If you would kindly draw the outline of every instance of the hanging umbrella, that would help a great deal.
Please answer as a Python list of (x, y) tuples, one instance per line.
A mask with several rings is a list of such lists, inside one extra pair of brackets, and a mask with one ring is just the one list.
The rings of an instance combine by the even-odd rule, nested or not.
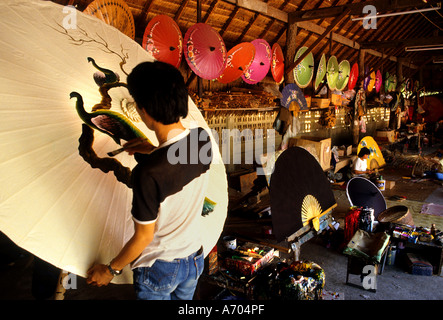
[(176, 22), (168, 16), (164, 15), (157, 15), (149, 22), (145, 29), (142, 42), (142, 47), (152, 55), (157, 60), (168, 63), (178, 68), (180, 65), (182, 57), (182, 53), (183, 41), (182, 34)]
[(336, 206), (336, 202), (329, 182), (320, 165), (316, 159), (306, 149), (299, 147), (292, 147), (284, 151), (277, 159), (275, 165), (270, 182), (270, 200), (272, 215), (273, 233), (275, 234), (277, 241), (282, 241), (296, 232), (304, 226), (312, 223), (315, 229), (318, 231), (318, 223), (321, 216), (328, 212), (328, 210)]
[(365, 71), (364, 86), (363, 85), (364, 90), (369, 91), (369, 85), (371, 80), (370, 71), (369, 73), (369, 69), (366, 65)]
[(328, 85), (330, 90), (335, 90), (336, 88), (336, 84), (338, 77), (338, 62), (336, 57), (335, 56), (331, 56), (328, 61), (327, 68), (327, 76), (326, 74)]
[(391, 79), (390, 74), (387, 72), (386, 71), (384, 85), (385, 89), (385, 92), (389, 92), (389, 90)]
[(322, 54), (322, 56), (319, 62), (317, 70), (315, 82), (314, 87), (315, 91), (317, 91), (321, 83), (322, 83), (327, 71), (326, 62), (326, 58), (325, 54)]
[[(293, 70), (294, 77), (295, 81), (300, 88), (304, 88), (308, 86), (311, 81), (313, 77), (314, 71), (314, 58), (312, 52), (310, 52)], [(295, 55), (294, 61), (296, 61), (309, 49), (306, 47), (301, 47), (297, 52), (296, 57)]]
[(184, 55), (189, 66), (196, 74), (198, 76), (204, 79), (211, 80), (218, 78), (224, 70), (226, 62), (227, 54), (226, 48), (223, 40), (219, 33), (210, 26), (203, 23), (198, 23), (189, 28), (185, 35), (184, 42)]
[(371, 72), (369, 76), (369, 80), (367, 88), (368, 91), (370, 92), (374, 89), (376, 80), (376, 74), (374, 70), (373, 72)]
[(397, 87), (397, 76), (392, 74), (391, 79), (389, 87), (389, 91), (392, 92), (390, 91), (395, 91)]
[(383, 81), (382, 80), (382, 75), (380, 71), (381, 70), (377, 70), (375, 84), (375, 88), (377, 93), (379, 93), (382, 86)]
[[(95, 104), (102, 111), (102, 102), (114, 112), (127, 119), (154, 144), (158, 143), (154, 134), (135, 116), (132, 98), (125, 87), (126, 76), (139, 62), (152, 61), (152, 57), (135, 42), (114, 28), (97, 19), (77, 12), (77, 29), (67, 29), (64, 25), (63, 7), (48, 1), (33, 0), (5, 0), (0, 3), (1, 48), (0, 101), (0, 135), (8, 138), (1, 139), (0, 183), (3, 187), (0, 202), (0, 230), (19, 246), (55, 266), (83, 277), (93, 263), (109, 263), (133, 234), (131, 211), (132, 191), (128, 186), (131, 170), (136, 163), (126, 152), (109, 159), (107, 153), (119, 147), (112, 137), (85, 124), (76, 110), (81, 95), (84, 109), (90, 114)], [(214, 247), (222, 230), (227, 210), (227, 186), (225, 169), (217, 148), (213, 148), (215, 161), (211, 164), (207, 198), (216, 203), (214, 211), (202, 217), (202, 234), (205, 255)], [(189, 116), (182, 121), (185, 127), (201, 126), (209, 129), (197, 107), (189, 97)], [(132, 272), (127, 266), (122, 276), (113, 278), (116, 283), (132, 283)], [(107, 83), (98, 88), (93, 76), (99, 67)], [(108, 96), (98, 91), (109, 87)], [(97, 67), (87, 58), (93, 56)]]
[(281, 48), (279, 44), (275, 43), (272, 47), (272, 55), (271, 72), (274, 80), (277, 84), (281, 84), (283, 82), (284, 78), (284, 56)]
[(246, 83), (251, 84), (255, 84), (259, 82), (264, 79), (268, 72), (271, 64), (271, 48), (267, 41), (260, 39), (256, 39), (251, 42), (255, 48), (255, 55), (253, 61), (247, 70), (242, 76), (242, 78)]
[(356, 176), (350, 179), (346, 187), (347, 196), (351, 206), (364, 207), (366, 206), (370, 208), (374, 209), (374, 217), (377, 218), (379, 214), (387, 209), (386, 202), (383, 195), (378, 187), (373, 183), (369, 180), (365, 178)]
[(338, 70), (338, 78), (336, 84), (336, 89), (340, 91), (344, 90), (344, 89), (348, 83), (349, 79), (350, 71), (350, 65), (349, 61), (345, 60), (344, 60), (340, 62)]
[(89, 15), (91, 15), (113, 26), (132, 39), (136, 38), (135, 37), (135, 28), (133, 15), (129, 7), (124, 0), (95, 0), (89, 4), (83, 12)]
[(236, 80), (248, 69), (252, 62), (254, 58), (255, 54), (255, 48), (253, 44), (248, 42), (244, 42), (239, 44), (235, 46), (228, 52), (226, 66), (220, 77), (218, 79), (219, 82), (226, 84)]
[(292, 83), (285, 86), (282, 92), (282, 97), (280, 101), (281, 105), (286, 108), (289, 109), (292, 102), (296, 102), (299, 106), (299, 110), (308, 110), (307, 102), (303, 92), (301, 90), (296, 84)]
[(357, 84), (358, 78), (358, 64), (356, 63), (354, 63), (351, 70), (348, 84), (348, 88), (349, 90), (353, 90), (354, 89), (356, 84)]

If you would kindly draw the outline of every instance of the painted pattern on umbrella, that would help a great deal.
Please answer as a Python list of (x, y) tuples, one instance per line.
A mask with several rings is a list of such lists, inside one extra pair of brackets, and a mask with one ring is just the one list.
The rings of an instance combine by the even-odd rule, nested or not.
[(251, 42), (255, 48), (255, 54), (254, 59), (247, 71), (242, 75), (242, 79), (249, 84), (255, 84), (263, 80), (267, 74), (269, 70), (271, 63), (271, 48), (267, 41), (260, 39), (256, 39)]
[(326, 64), (326, 59), (325, 54), (322, 54), (322, 56), (318, 65), (315, 82), (314, 87), (315, 91), (316, 89), (316, 92), (320, 85), (323, 81), (327, 71)]
[(189, 67), (194, 71), (196, 75), (204, 79), (209, 80), (217, 79), (225, 69), (227, 57), (227, 51), (223, 40), (219, 33), (210, 26), (203, 23), (198, 23), (189, 28), (185, 35), (184, 42), (184, 54)]
[(238, 79), (248, 68), (251, 64), (254, 58), (255, 54), (255, 48), (253, 44), (248, 42), (244, 42), (237, 45), (232, 48), (228, 53), (226, 65), (225, 69), (221, 75), (218, 79), (219, 82), (224, 84), (229, 83)]
[(178, 68), (180, 65), (182, 57), (183, 39), (181, 32), (176, 22), (168, 16), (164, 15), (157, 15), (148, 23), (143, 36), (142, 47), (152, 55), (157, 60), (168, 63)]
[(284, 56), (281, 48), (279, 44), (275, 43), (272, 47), (272, 55), (271, 72), (274, 80), (277, 84), (281, 84), (283, 82), (284, 78)]
[(354, 63), (351, 70), (348, 84), (348, 88), (349, 90), (353, 90), (354, 89), (356, 84), (357, 84), (358, 76), (358, 64), (356, 63)]
[[(314, 72), (314, 57), (311, 51), (293, 70), (294, 78), (297, 84), (301, 88), (306, 88), (312, 80)], [(301, 47), (298, 51), (293, 61), (297, 61), (309, 48), (305, 47)]]

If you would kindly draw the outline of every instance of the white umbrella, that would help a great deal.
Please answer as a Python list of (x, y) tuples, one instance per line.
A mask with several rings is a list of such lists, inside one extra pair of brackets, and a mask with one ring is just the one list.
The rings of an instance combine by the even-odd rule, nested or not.
[[(18, 245), (59, 268), (84, 277), (88, 268), (95, 262), (108, 263), (120, 250), (133, 233), (131, 213), (132, 190), (117, 180), (115, 171), (107, 173), (93, 167), (80, 156), (78, 148), (83, 124), (75, 108), (76, 99), (70, 99), (70, 93), (76, 90), (83, 98), (87, 112), (102, 99), (92, 75), (98, 70), (87, 59), (92, 57), (97, 65), (118, 73), (121, 82), (125, 83), (127, 74), (139, 63), (153, 59), (141, 46), (114, 28), (95, 18), (79, 12), (64, 11), (64, 7), (51, 2), (34, 0), (5, 0), (0, 3), (0, 83), (0, 224), (0, 230)], [(207, 197), (216, 203), (215, 210), (203, 218), (204, 247), (206, 255), (216, 243), (222, 231), (227, 209), (227, 186), (225, 169), (216, 147), (215, 159), (211, 167), (211, 179)], [(111, 110), (126, 114), (134, 120), (134, 124), (156, 145), (156, 136), (126, 110), (132, 99), (125, 87), (121, 86), (108, 90), (113, 102)], [(119, 147), (108, 135), (94, 130), (93, 150), (99, 158), (108, 158), (107, 153)], [(209, 129), (194, 103), (189, 99), (189, 116), (182, 122), (189, 127), (198, 125)], [(133, 168), (135, 160), (124, 152), (115, 157), (120, 167)], [(127, 266), (123, 276), (114, 278), (117, 283), (132, 283), (132, 274)]]

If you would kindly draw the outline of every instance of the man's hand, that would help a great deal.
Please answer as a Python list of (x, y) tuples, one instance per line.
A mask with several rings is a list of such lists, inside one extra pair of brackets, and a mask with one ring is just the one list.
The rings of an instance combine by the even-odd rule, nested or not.
[(86, 281), (89, 284), (100, 287), (108, 285), (113, 278), (113, 276), (106, 265), (102, 264), (98, 264), (94, 265), (87, 271), (88, 277)]
[(135, 153), (140, 153), (147, 154), (151, 152), (151, 151), (156, 148), (148, 141), (144, 139), (138, 138), (129, 141), (122, 146), (129, 155), (133, 155)]

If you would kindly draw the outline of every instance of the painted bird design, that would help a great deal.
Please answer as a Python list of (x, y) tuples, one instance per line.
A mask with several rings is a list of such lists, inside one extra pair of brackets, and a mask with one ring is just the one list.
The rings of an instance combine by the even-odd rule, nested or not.
[(119, 75), (111, 70), (101, 67), (97, 64), (93, 58), (89, 57), (86, 59), (99, 71), (94, 73), (93, 77), (96, 84), (100, 87), (105, 84), (108, 84), (118, 82), (120, 79)]
[(138, 138), (147, 139), (145, 135), (135, 126), (131, 122), (130, 120), (120, 113), (105, 109), (96, 111), (89, 113), (85, 110), (82, 96), (77, 92), (70, 92), (70, 98), (77, 98), (76, 107), (77, 113), (84, 123), (93, 129), (97, 130), (111, 137), (117, 144), (121, 145), (121, 140), (127, 141)]

